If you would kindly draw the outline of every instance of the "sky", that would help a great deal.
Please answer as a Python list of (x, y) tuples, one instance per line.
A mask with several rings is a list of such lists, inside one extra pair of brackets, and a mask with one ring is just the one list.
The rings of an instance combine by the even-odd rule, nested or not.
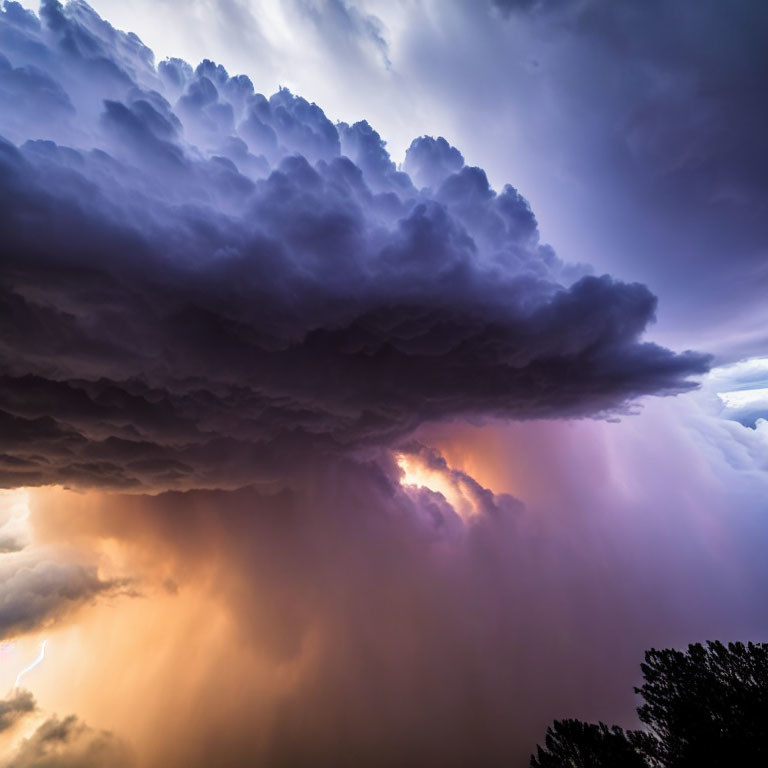
[(768, 346), (765, 332), (767, 153), (764, 145), (767, 8), (760, 2), (549, 0), (365, 0), (46, 2), (3, 2), (0, 18), (0, 488), (0, 734), (1, 768), (360, 765), (525, 766), (552, 719), (570, 717), (637, 727), (634, 696), (643, 650), (709, 640), (764, 640), (767, 630)]

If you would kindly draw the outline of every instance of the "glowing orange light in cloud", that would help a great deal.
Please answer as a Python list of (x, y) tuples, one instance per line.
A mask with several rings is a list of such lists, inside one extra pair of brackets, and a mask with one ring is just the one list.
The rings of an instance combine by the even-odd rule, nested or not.
[(461, 518), (466, 520), (479, 512), (477, 504), (467, 486), (467, 480), (462, 473), (453, 470), (448, 467), (442, 468), (430, 466), (425, 460), (417, 455), (409, 454), (398, 454), (395, 461), (403, 474), (400, 480), (401, 485), (407, 490), (411, 488), (416, 489), (425, 488), (435, 493), (440, 493)]

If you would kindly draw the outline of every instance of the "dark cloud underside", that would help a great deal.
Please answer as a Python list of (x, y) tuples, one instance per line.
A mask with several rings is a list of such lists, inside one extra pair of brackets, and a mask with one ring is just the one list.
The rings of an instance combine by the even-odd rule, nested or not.
[(9, 2), (0, 18), (0, 134), (0, 227), (5, 234), (0, 299), (0, 484), (59, 484), (125, 488), (224, 485), (281, 477), (299, 457), (320, 449), (337, 451), (399, 439), (423, 421), (468, 414), (495, 414), (518, 418), (593, 415), (621, 409), (639, 395), (676, 393), (691, 387), (688, 377), (706, 370), (707, 359), (691, 352), (679, 355), (640, 339), (656, 308), (649, 289), (566, 266), (539, 239), (536, 220), (523, 196), (509, 185), (497, 194), (481, 169), (465, 166), (461, 154), (442, 139), (417, 138), (401, 171), (391, 161), (380, 136), (367, 122), (333, 125), (319, 107), (282, 90), (268, 99), (254, 91), (250, 81), (206, 60), (195, 69), (177, 59), (154, 66), (152, 54), (135, 36), (117, 32), (82, 2), (44, 2), (39, 19)]

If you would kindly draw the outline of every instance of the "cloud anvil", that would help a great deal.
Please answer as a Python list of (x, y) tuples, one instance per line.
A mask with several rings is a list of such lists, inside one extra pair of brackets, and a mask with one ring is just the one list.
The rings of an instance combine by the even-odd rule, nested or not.
[(114, 30), (82, 2), (45, 2), (39, 19), (11, 2), (2, 12), (2, 87), (0, 218), (4, 241), (0, 402), (4, 424), (2, 481), (5, 485), (51, 483), (120, 488), (243, 484), (249, 473), (274, 474), (289, 443), (339, 449), (400, 438), (424, 421), (465, 414), (495, 414), (521, 418), (587, 415), (619, 409), (637, 395), (677, 393), (691, 387), (688, 376), (706, 371), (704, 355), (672, 353), (640, 338), (655, 312), (655, 299), (646, 288), (564, 265), (539, 238), (536, 220), (524, 198), (511, 185), (496, 194), (481, 168), (472, 167), (443, 139), (417, 138), (398, 171), (377, 132), (365, 122), (333, 125), (319, 107), (282, 89), (267, 100), (245, 76), (233, 76), (207, 59), (195, 69), (175, 58), (154, 66), (154, 55), (134, 36)]

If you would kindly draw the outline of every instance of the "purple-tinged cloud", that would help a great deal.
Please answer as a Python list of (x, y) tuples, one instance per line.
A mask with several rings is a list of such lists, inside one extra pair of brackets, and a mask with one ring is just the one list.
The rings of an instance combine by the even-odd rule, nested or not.
[(460, 171), (464, 166), (464, 159), (462, 155), (456, 148), (451, 146), (443, 137), (433, 138), (426, 135), (413, 140), (405, 156), (404, 169), (418, 186), (427, 187), (436, 190), (450, 176)]
[(540, 241), (536, 220), (524, 198), (510, 185), (495, 193), (481, 168), (464, 166), (461, 154), (442, 139), (416, 139), (402, 171), (391, 161), (380, 136), (367, 122), (333, 125), (319, 107), (282, 90), (267, 99), (244, 76), (230, 77), (224, 68), (206, 60), (195, 69), (174, 58), (155, 67), (152, 54), (135, 36), (116, 31), (80, 0), (66, 4), (45, 0), (39, 18), (8, 2), (0, 16), (0, 135), (0, 217), (5, 253), (0, 281), (0, 477), (5, 485), (53, 483), (127, 488), (241, 484), (253, 479), (278, 479), (305, 454), (399, 440), (424, 421), (471, 414), (494, 414), (517, 418), (594, 415), (623, 409), (635, 396), (681, 392), (692, 386), (688, 377), (707, 370), (707, 358), (690, 352), (678, 355), (641, 339), (657, 304), (649, 289), (567, 267)]

